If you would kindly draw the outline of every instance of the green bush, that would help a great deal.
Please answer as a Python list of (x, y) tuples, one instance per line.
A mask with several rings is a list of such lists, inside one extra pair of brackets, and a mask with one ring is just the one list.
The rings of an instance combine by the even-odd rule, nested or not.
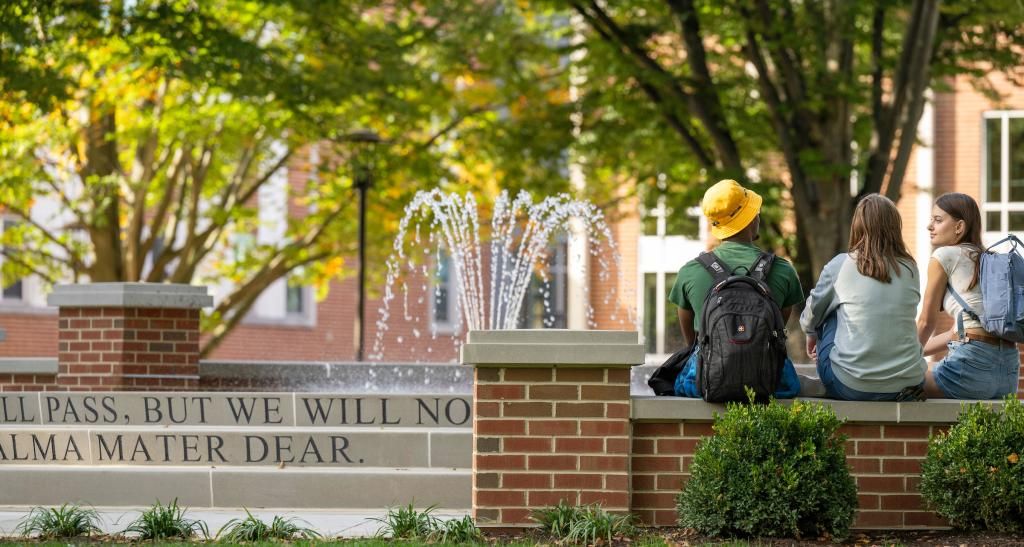
[(715, 417), (714, 435), (698, 444), (690, 469), (691, 477), (677, 499), (680, 524), (710, 536), (817, 537), (825, 534), (841, 538), (847, 535), (857, 507), (856, 487), (848, 469), (843, 446), (846, 438), (836, 432), (842, 424), (830, 407), (798, 401), (786, 406), (773, 401), (767, 405), (729, 405), (725, 414)]
[(164, 507), (158, 500), (153, 506), (142, 512), (138, 518), (129, 524), (123, 532), (137, 534), (139, 540), (157, 540), (169, 538), (189, 539), (200, 534), (205, 538), (209, 536), (208, 528), (204, 521), (185, 518), (186, 509), (179, 507), (176, 499)]
[(97, 511), (91, 508), (85, 508), (75, 505), (65, 504), (57, 508), (34, 507), (30, 512), (16, 527), (17, 533), (24, 536), (36, 536), (40, 539), (69, 538), (92, 535), (101, 533), (100, 525), (101, 519)]
[(1024, 405), (1011, 395), (1006, 398), (1001, 412), (979, 403), (964, 406), (957, 424), (947, 432), (932, 436), (922, 468), (921, 491), (926, 504), (956, 527), (967, 529), (985, 529), (1002, 532), (1024, 532), (1024, 429)]

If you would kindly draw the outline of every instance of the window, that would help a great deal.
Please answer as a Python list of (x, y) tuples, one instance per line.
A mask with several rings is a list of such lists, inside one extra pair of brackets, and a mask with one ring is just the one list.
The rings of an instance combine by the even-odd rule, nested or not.
[(538, 274), (534, 274), (524, 298), (518, 321), (517, 328), (567, 328), (568, 279), (567, 256), (568, 258), (567, 237), (563, 235), (548, 249), (547, 279)]
[[(21, 302), (25, 299), (23, 280), (19, 278), (12, 283), (3, 285), (0, 295), (0, 301), (13, 302)], [(17, 221), (8, 219), (4, 219), (0, 228), (0, 233), (10, 229), (17, 225)], [(4, 257), (0, 254), (0, 263), (1, 265)], [(2, 282), (2, 277), (0, 277), (0, 282)]]
[(646, 353), (661, 356), (673, 353), (684, 346), (678, 322), (677, 307), (666, 299), (674, 283), (678, 271), (686, 262), (706, 249), (707, 227), (698, 208), (687, 209), (685, 213), (697, 227), (696, 234), (682, 223), (675, 223), (671, 229), (685, 232), (672, 235), (668, 221), (668, 210), (662, 198), (656, 208), (645, 213), (654, 219), (655, 235), (645, 235), (640, 237), (638, 253), (640, 276), (638, 287), (642, 298), (638, 299), (639, 315), (643, 320), (643, 331)]
[(998, 111), (986, 113), (984, 117), (983, 171), (982, 178), (982, 210), (986, 235), (986, 240), (994, 239), (1008, 232), (1024, 232), (1024, 111)]
[(287, 315), (303, 315), (307, 304), (305, 302), (306, 292), (305, 287), (288, 283), (286, 290), (286, 297), (285, 310)]
[(458, 307), (456, 286), (457, 280), (454, 270), (454, 264), (451, 256), (443, 250), (439, 250), (436, 257), (436, 267), (434, 273), (432, 307), (431, 313), (432, 327), (436, 332), (451, 333), (456, 329), (458, 316)]
[[(668, 290), (675, 284), (676, 273), (659, 272), (661, 273), (644, 273), (644, 311), (643, 324), (646, 353), (657, 354), (672, 353), (685, 346), (678, 320), (677, 307), (669, 303), (665, 303), (659, 306), (659, 300), (666, 300)], [(659, 335), (659, 322), (656, 315), (660, 309), (663, 316), (661, 324), (661, 334)], [(659, 276), (664, 279), (664, 289), (659, 293), (658, 286)], [(658, 347), (660, 341), (662, 348)]]

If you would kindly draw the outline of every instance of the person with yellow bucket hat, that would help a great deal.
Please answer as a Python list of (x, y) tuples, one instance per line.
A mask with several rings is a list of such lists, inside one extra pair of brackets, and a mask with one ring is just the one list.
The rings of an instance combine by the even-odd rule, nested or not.
[[(678, 306), (677, 312), (680, 328), (686, 344), (697, 345), (704, 302), (716, 282), (705, 263), (712, 259), (730, 273), (750, 274), (761, 261), (764, 251), (754, 244), (759, 236), (762, 197), (751, 189), (745, 188), (734, 180), (726, 179), (715, 184), (705, 192), (701, 205), (703, 214), (709, 222), (711, 235), (721, 242), (709, 258), (703, 255), (686, 263), (679, 271), (668, 299)], [(768, 261), (768, 272), (763, 276), (771, 297), (781, 310), (783, 323), (789, 319), (793, 305), (803, 301), (804, 293), (794, 267), (785, 259), (773, 258)], [(780, 390), (785, 388), (785, 396), (794, 397), (799, 389), (799, 382), (791, 362), (787, 359)], [(698, 351), (694, 350), (684, 368), (692, 377)], [(699, 396), (691, 391), (692, 386), (688, 386), (685, 394), (681, 389), (681, 382), (677, 380), (676, 389), (678, 395)]]

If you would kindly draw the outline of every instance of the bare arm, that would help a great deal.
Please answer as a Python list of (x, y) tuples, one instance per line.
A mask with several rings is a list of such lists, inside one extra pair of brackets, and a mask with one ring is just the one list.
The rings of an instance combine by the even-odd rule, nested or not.
[(951, 338), (951, 333), (944, 333), (932, 338), (939, 317), (941, 304), (945, 293), (948, 278), (940, 263), (934, 258), (929, 260), (928, 275), (921, 313), (917, 323), (917, 335), (926, 356), (939, 352)]
[(688, 346), (693, 344), (695, 340), (695, 332), (693, 327), (694, 315), (693, 311), (678, 307), (677, 312), (681, 333), (684, 339), (684, 343)]

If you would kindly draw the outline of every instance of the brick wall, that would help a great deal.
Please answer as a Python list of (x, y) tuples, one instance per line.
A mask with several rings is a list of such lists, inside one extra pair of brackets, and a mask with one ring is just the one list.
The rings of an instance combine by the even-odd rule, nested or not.
[(18, 374), (0, 373), (0, 392), (41, 391), (50, 391), (65, 390), (57, 385), (57, 376), (53, 374)]
[(198, 384), (199, 330), (199, 309), (133, 308), (100, 307), (94, 308), (64, 308), (59, 309), (58, 356), (59, 368), (57, 383), (72, 391), (111, 390), (121, 389), (140, 390), (190, 389)]
[(54, 357), (57, 346), (57, 315), (54, 310), (11, 311), (0, 307), (0, 327), (5, 333), (5, 339), (0, 342), (0, 357)]
[(593, 368), (546, 368), (477, 368), (474, 392), (474, 466), (473, 497), (474, 517), (478, 523), (529, 524), (530, 508), (554, 505), (562, 501), (572, 504), (601, 503), (606, 509), (623, 512), (629, 509), (629, 370)]
[[(857, 483), (859, 507), (854, 527), (872, 529), (937, 527), (948, 526), (945, 521), (923, 508), (919, 491), (920, 466), (927, 449), (929, 435), (946, 428), (949, 424), (916, 425), (864, 423), (850, 423), (840, 430), (849, 437), (846, 444), (847, 462)], [(632, 511), (646, 524), (658, 526), (672, 526), (676, 524), (675, 498), (689, 477), (689, 468), (696, 447), (702, 437), (712, 434), (711, 423), (706, 421), (687, 421), (676, 423), (635, 423), (633, 427), (632, 454)]]

